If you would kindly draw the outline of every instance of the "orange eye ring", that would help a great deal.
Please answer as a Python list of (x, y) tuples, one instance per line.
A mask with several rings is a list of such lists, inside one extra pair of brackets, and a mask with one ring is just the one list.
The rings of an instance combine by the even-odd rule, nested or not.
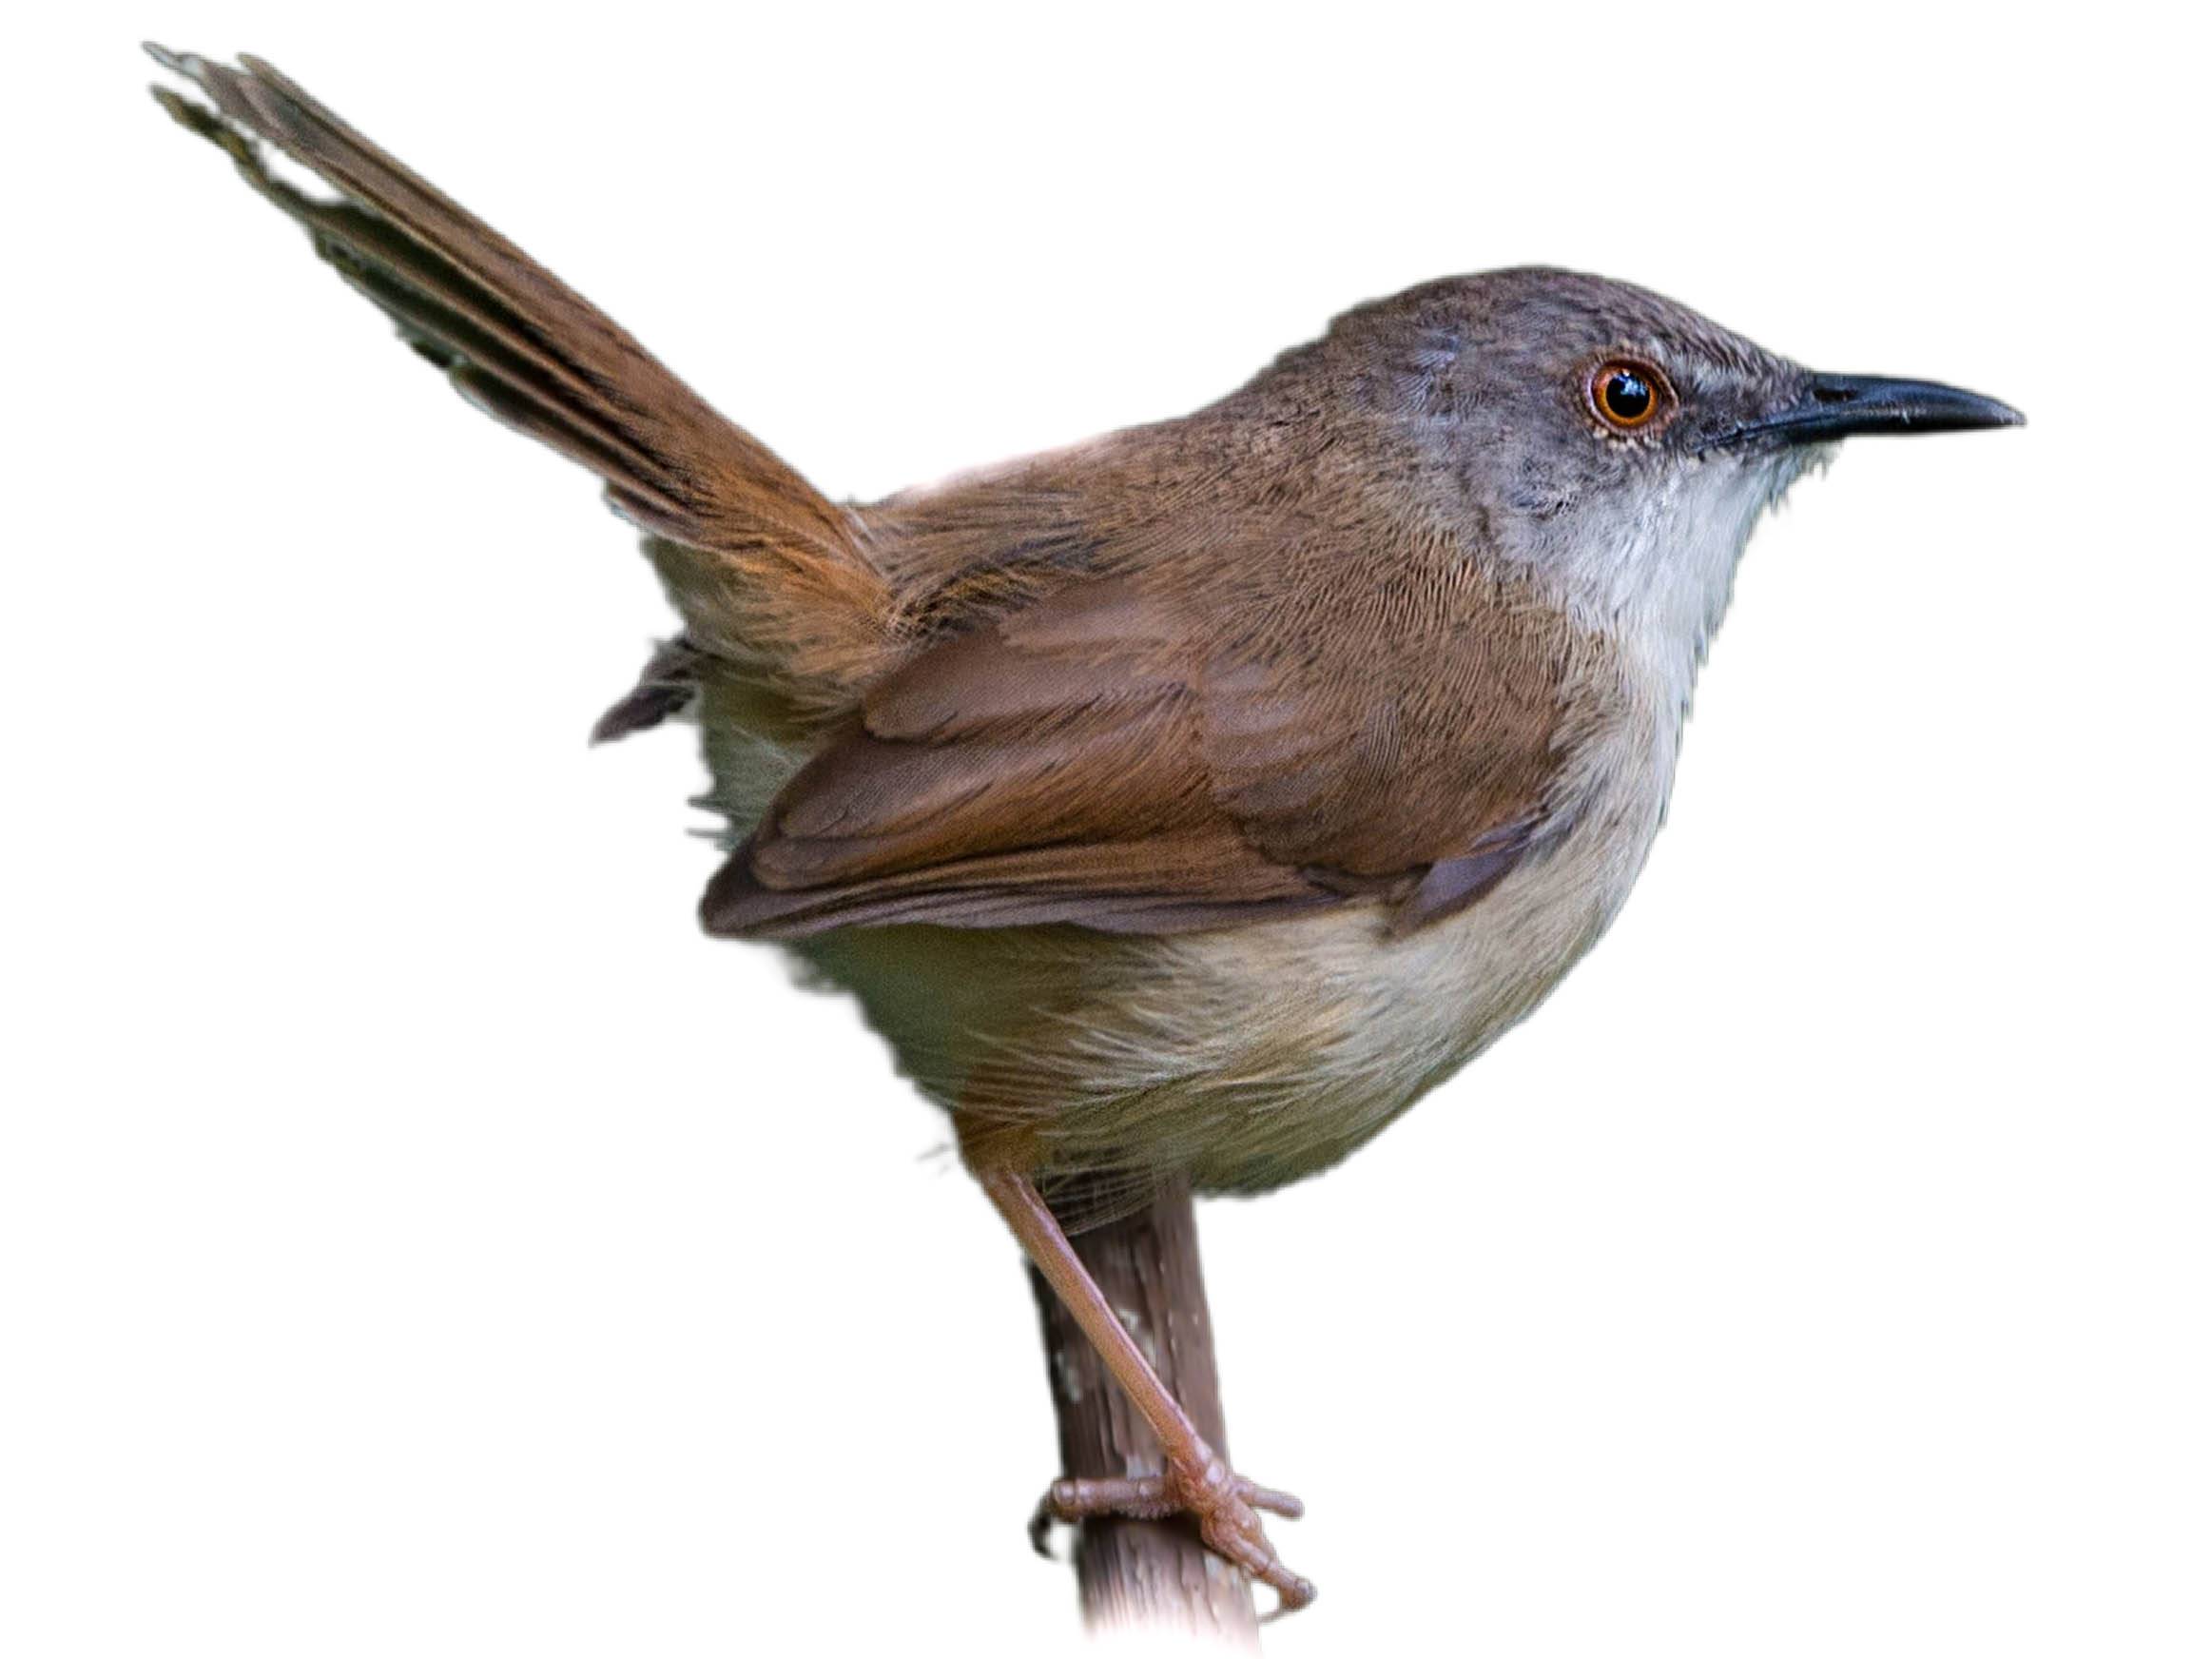
[(1617, 432), (1631, 433), (1652, 429), (1678, 402), (1670, 383), (1655, 366), (1633, 360), (1616, 359), (1601, 363), (1591, 373), (1586, 391), (1589, 409), (1608, 427)]

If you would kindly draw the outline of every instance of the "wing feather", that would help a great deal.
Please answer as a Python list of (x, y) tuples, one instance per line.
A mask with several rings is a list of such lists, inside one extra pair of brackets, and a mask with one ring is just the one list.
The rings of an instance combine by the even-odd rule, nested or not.
[(1533, 610), (1518, 634), (1509, 608), (1476, 632), (1495, 644), (1458, 668), (1416, 658), (1434, 642), (1408, 641), (1355, 663), (1277, 638), (1226, 635), (1207, 612), (1132, 576), (1077, 582), (1037, 604), (925, 651), (867, 693), (853, 722), (795, 775), (709, 888), (702, 916), (717, 935), (791, 938), (833, 928), (917, 922), (969, 927), (1063, 923), (1112, 931), (1172, 932), (1228, 926), (1319, 907), (1386, 901), (1401, 928), (1425, 925), (1476, 901), (1546, 839), (1562, 664), (1554, 614)]

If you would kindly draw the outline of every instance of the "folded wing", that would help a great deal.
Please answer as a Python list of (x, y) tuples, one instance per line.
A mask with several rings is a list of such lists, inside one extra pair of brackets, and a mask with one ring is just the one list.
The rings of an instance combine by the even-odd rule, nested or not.
[(796, 774), (708, 888), (702, 913), (711, 933), (792, 938), (835, 927), (916, 923), (969, 927), (1063, 923), (1110, 931), (1162, 933), (1214, 927), (1346, 903), (1387, 903), (1401, 929), (1418, 927), (1478, 900), (1552, 831), (1561, 654), (1549, 613), (1495, 608), (1484, 626), (1466, 628), (1463, 659), (1421, 667), (1410, 642), (1354, 662), (1329, 656), (1327, 630), (1231, 630), (1203, 605), (1124, 576), (1078, 582), (1036, 605), (925, 651), (866, 693), (856, 720)]

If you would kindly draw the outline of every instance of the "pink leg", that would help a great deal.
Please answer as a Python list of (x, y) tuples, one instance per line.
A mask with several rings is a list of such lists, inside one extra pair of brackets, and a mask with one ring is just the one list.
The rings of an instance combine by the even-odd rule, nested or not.
[(1206, 1545), (1278, 1592), (1280, 1612), (1294, 1610), (1313, 1600), (1315, 1587), (1285, 1567), (1265, 1534), (1257, 1511), (1295, 1517), (1304, 1508), (1294, 1496), (1256, 1485), (1233, 1473), (1210, 1447), (1156, 1375), (1107, 1301), (1037, 1189), (1026, 1177), (1004, 1169), (979, 1170), (978, 1178), (1038, 1269), (1078, 1324), (1162, 1445), (1168, 1469), (1162, 1474), (1127, 1479), (1061, 1479), (1048, 1490), (1032, 1529), (1038, 1540), (1053, 1519), (1075, 1523), (1088, 1516), (1110, 1514), (1153, 1519), (1187, 1513), (1196, 1521)]

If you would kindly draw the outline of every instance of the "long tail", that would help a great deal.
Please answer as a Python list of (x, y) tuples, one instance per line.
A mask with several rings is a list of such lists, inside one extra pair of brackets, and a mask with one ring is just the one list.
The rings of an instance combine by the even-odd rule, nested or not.
[[(213, 109), (157, 86), (154, 96), (181, 124), (224, 149), (255, 190), (308, 229), (318, 254), (395, 321), (402, 336), (474, 403), (598, 474), (614, 507), (639, 525), (694, 646), (774, 683), (801, 711), (833, 713), (881, 660), (889, 634), (890, 595), (865, 554), (862, 525), (747, 434), (725, 420), (615, 323), (501, 236), (343, 123), (269, 64), (242, 54), (240, 69), (148, 46), (156, 60), (205, 91)], [(341, 192), (341, 201), (317, 201), (269, 173), (254, 138), (271, 143)]]

